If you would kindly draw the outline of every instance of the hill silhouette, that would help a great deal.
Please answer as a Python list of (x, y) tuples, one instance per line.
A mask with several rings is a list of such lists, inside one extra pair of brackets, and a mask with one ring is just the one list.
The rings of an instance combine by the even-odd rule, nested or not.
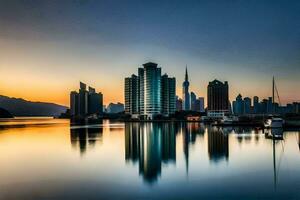
[(13, 118), (13, 114), (12, 116), (11, 113), (10, 113), (6, 110), (2, 108), (0, 108), (0, 118)]
[(40, 102), (34, 102), (25, 100), (21, 98), (16, 98), (0, 95), (0, 107), (6, 110), (14, 116), (58, 116), (62, 113), (65, 112), (68, 107), (52, 103)]

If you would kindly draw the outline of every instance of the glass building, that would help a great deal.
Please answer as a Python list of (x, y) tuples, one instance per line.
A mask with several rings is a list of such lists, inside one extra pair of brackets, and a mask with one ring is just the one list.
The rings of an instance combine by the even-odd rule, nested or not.
[(125, 78), (125, 113), (130, 114), (132, 118), (138, 117), (145, 119), (152, 119), (158, 115), (164, 115), (168, 116), (170, 114), (175, 113), (176, 105), (175, 92), (176, 94), (176, 82), (175, 78), (169, 78), (167, 75), (161, 76), (161, 68), (158, 67), (156, 63), (149, 62), (142, 65), (144, 66), (138, 69), (138, 76), (134, 75), (130, 77)]
[(133, 74), (131, 77), (129, 77), (125, 78), (125, 112), (132, 115), (139, 114), (139, 81), (138, 76), (137, 76)]
[(161, 68), (158, 68), (156, 63), (149, 62), (142, 65), (145, 67), (139, 69), (140, 91), (143, 95), (140, 96), (141, 101), (140, 102), (140, 109), (141, 113), (140, 114), (144, 116), (147, 119), (152, 119), (156, 115), (161, 114)]
[(176, 82), (175, 78), (169, 78), (167, 74), (166, 74), (161, 77), (161, 82), (162, 88), (161, 93), (162, 93), (161, 97), (162, 113), (163, 115), (167, 116), (171, 114), (174, 114), (176, 110)]

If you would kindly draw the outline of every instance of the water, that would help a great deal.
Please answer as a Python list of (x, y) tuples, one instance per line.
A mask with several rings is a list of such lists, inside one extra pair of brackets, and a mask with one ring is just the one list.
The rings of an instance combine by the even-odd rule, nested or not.
[(201, 198), (220, 199), (300, 199), (300, 131), (289, 131), (283, 132), (283, 140), (277, 140), (267, 139), (263, 132), (248, 128), (227, 128), (219, 129), (195, 123), (120, 123), (105, 121), (101, 124), (86, 126), (71, 126), (68, 120), (41, 118), (27, 118), (23, 119), (0, 120), (0, 199), (148, 199), (160, 198), (165, 199), (197, 199)]

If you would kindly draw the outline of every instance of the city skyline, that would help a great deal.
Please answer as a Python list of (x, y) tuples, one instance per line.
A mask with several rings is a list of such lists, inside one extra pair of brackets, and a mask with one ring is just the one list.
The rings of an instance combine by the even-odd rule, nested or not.
[(127, 3), (123, 1), (74, 1), (70, 2), (46, 1), (23, 1), (13, 0), (0, 2), (0, 42), (1, 46), (0, 73), (5, 75), (0, 78), (0, 89), (1, 95), (26, 99), (32, 101), (52, 102), (64, 105), (69, 105), (69, 91), (76, 90), (78, 81), (82, 81), (93, 86), (105, 95), (104, 104), (107, 105), (111, 102), (124, 102), (123, 87), (123, 78), (132, 75), (127, 72), (135, 70), (140, 63), (153, 62), (160, 63), (160, 67), (169, 72), (177, 79), (176, 88), (176, 94), (181, 97), (181, 84), (184, 80), (183, 72), (187, 64), (189, 73), (190, 89), (199, 96), (206, 97), (208, 82), (215, 79), (229, 82), (229, 98), (232, 102), (239, 93), (249, 97), (258, 96), (262, 99), (271, 96), (271, 81), (274, 74), (283, 104), (300, 101), (300, 95), (296, 86), (300, 84), (299, 37), (300, 33), (299, 20), (300, 3), (296, 1), (264, 1), (242, 2), (237, 1), (227, 2), (206, 1), (185, 3), (179, 1), (165, 2), (143, 2)]
[(0, 161), (0, 200), (5, 199), (171, 199), (300, 199), (300, 91), (300, 0), (75, 0), (0, 0)]

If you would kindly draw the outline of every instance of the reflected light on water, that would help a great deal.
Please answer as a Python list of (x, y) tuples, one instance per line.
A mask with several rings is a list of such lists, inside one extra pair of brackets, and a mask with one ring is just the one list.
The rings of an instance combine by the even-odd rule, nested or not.
[(47, 198), (63, 199), (68, 198), (74, 199), (89, 198), (183, 198), (187, 197), (196, 198), (261, 198), (279, 199), (286, 198), (299, 198), (300, 178), (300, 131), (285, 131), (277, 134), (281, 135), (283, 139), (270, 139), (267, 132), (244, 127), (232, 127), (220, 128), (208, 126), (198, 123), (116, 123), (105, 120), (99, 124), (89, 125), (70, 125), (68, 120), (41, 118), (27, 119), (0, 120), (0, 199), (24, 199)]

